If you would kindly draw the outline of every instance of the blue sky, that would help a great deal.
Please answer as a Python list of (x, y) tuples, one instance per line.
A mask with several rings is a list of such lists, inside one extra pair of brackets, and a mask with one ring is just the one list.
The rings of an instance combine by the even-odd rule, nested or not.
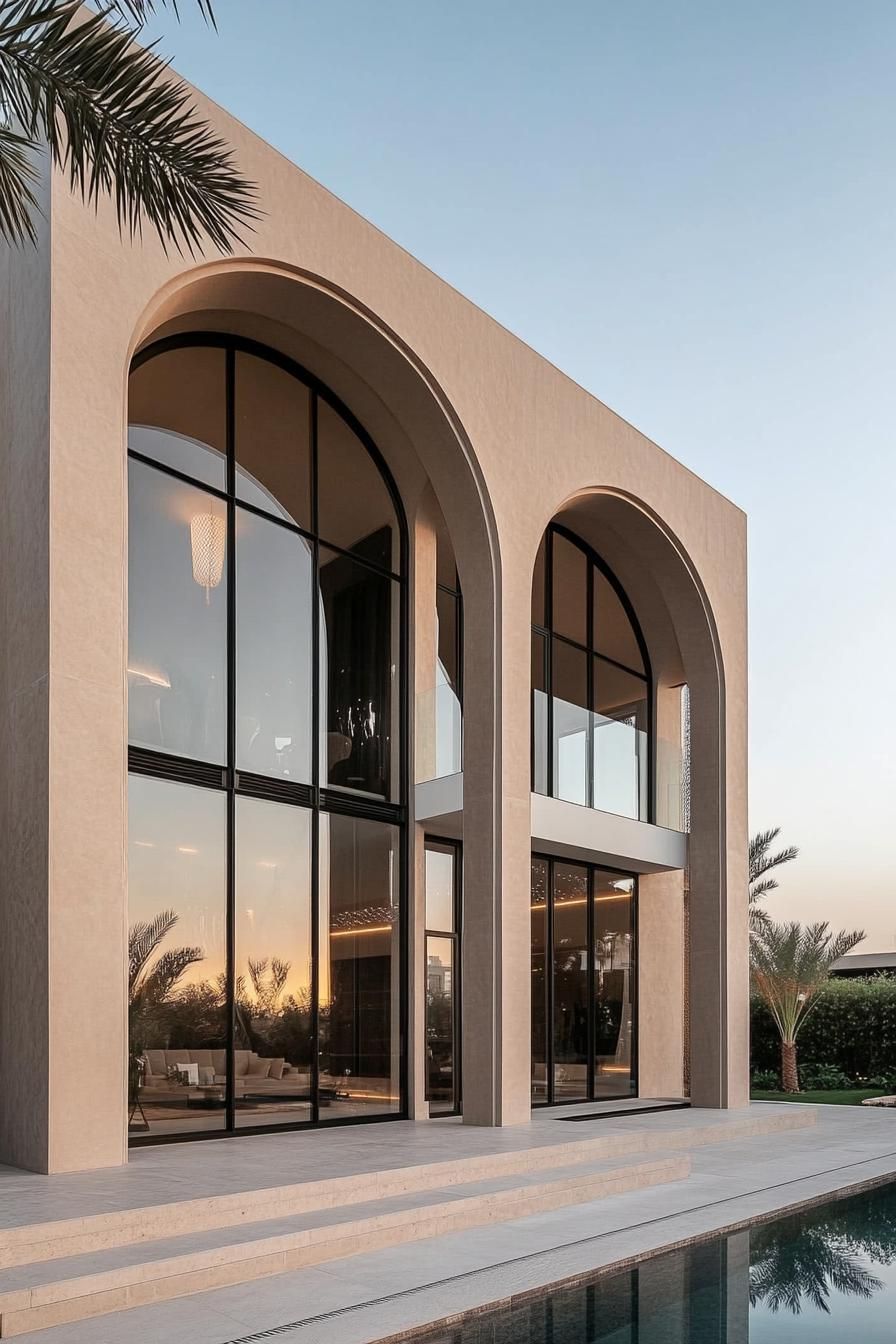
[(183, 24), (161, 15), (162, 47), (182, 73), (452, 283), (749, 512), (751, 551), (751, 825), (779, 824), (803, 854), (784, 874), (771, 912), (867, 927), (866, 951), (896, 948), (896, 889), (891, 851), (896, 745), (889, 677), (896, 658), (894, 564), (896, 377), (896, 7), (891, 0), (760, 2), (751, 6), (558, 0), (552, 5), (496, 0), (327, 0), (216, 0), (219, 34), (209, 33), (183, 0)]

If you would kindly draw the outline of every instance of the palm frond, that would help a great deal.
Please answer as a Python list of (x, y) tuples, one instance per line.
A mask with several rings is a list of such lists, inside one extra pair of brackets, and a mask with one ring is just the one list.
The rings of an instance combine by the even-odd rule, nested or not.
[[(160, 8), (170, 8), (175, 17), (179, 17), (178, 0), (110, 0), (109, 7), (140, 27)], [(198, 7), (205, 21), (212, 27), (217, 27), (213, 9), (212, 0), (197, 0)]]
[(145, 1000), (160, 1003), (165, 1001), (189, 967), (205, 958), (201, 947), (182, 947), (165, 951), (159, 958), (143, 984), (142, 995)]
[(780, 833), (780, 826), (769, 830), (759, 832), (751, 838), (749, 846), (749, 879), (751, 886), (771, 870), (795, 859), (800, 852), (797, 846), (789, 846), (774, 854), (769, 853), (772, 845)]
[(831, 932), (826, 921), (804, 926), (795, 921), (779, 924), (769, 919), (761, 928), (755, 929), (750, 946), (751, 970), (754, 987), (765, 1003), (776, 1024), (783, 1041), (794, 1042), (798, 1032), (815, 1001), (817, 993), (827, 979), (832, 965), (865, 938), (862, 930)]
[(160, 912), (153, 920), (137, 922), (130, 928), (128, 943), (129, 977), (129, 991), (132, 997), (135, 993), (150, 961), (159, 946), (178, 920), (178, 915), (171, 909)]
[(34, 218), (40, 208), (33, 189), (40, 177), (33, 163), (34, 149), (32, 142), (8, 127), (0, 125), (0, 233), (10, 241), (17, 244), (25, 242), (36, 243), (37, 234)]
[[(121, 18), (121, 5), (86, 18), (78, 0), (0, 0), (0, 96), (8, 117), (32, 145), (46, 144), (53, 162), (66, 172), (71, 188), (95, 207), (101, 194), (113, 197), (120, 230), (139, 237), (145, 220), (154, 228), (163, 245), (194, 254), (206, 238), (225, 254), (258, 216), (255, 187), (238, 173), (231, 149), (196, 112), (186, 85), (172, 74), (153, 46), (142, 48), (133, 43), (133, 28)], [(121, 0), (127, 9), (150, 13), (153, 0)]]

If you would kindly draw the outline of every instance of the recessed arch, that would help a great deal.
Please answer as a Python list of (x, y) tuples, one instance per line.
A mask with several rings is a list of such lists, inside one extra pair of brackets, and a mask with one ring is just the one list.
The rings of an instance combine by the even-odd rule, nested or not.
[[(500, 718), (501, 657), (499, 580), (500, 556), (492, 507), (473, 446), (449, 400), (424, 363), (406, 344), (352, 297), (316, 277), (276, 263), (238, 261), (202, 266), (172, 281), (147, 308), (133, 335), (132, 352), (138, 355), (153, 342), (196, 329), (256, 341), (281, 353), (325, 385), (366, 429), (380, 451), (410, 518), (428, 489), (434, 492), (455, 550), (464, 598), (465, 647), (475, 649), (475, 660), (466, 677), (464, 715), (468, 745), (464, 761), (465, 789), (480, 801), (465, 823), (464, 882), (470, 893), (464, 934), (492, 960), (489, 971), (465, 981), (465, 1021), (476, 1023), (464, 1051), (466, 1120), (493, 1123), (502, 1113), (502, 1078), (496, 1061), (501, 1049), (500, 944), (496, 937), (495, 908), (501, 897), (503, 864), (501, 788), (502, 756)], [(409, 1060), (422, 1059), (424, 1046), (414, 1019), (407, 1022)], [(411, 583), (417, 582), (413, 535), (408, 559)], [(415, 1111), (414, 1079), (407, 1090), (411, 1115)]]
[[(663, 714), (671, 712), (673, 732), (680, 722), (664, 691), (687, 684), (690, 703), (690, 749), (688, 871), (690, 911), (689, 984), (691, 1097), (698, 1104), (727, 1106), (729, 1095), (740, 1096), (740, 1081), (728, 1056), (729, 1027), (726, 1022), (732, 993), (739, 993), (740, 893), (730, 891), (728, 868), (739, 869), (729, 854), (726, 760), (726, 692), (724, 663), (714, 614), (698, 569), (674, 530), (645, 502), (629, 491), (594, 485), (571, 491), (550, 511), (544, 505), (544, 526), (556, 518), (589, 543), (618, 577), (637, 615), (649, 652), (657, 695), (657, 734), (663, 733)], [(658, 1009), (651, 1020), (640, 1023), (645, 1077), (660, 1073), (661, 1065), (644, 1061), (648, 1040), (658, 1060), (664, 1052), (663, 1013)], [(659, 875), (642, 878), (642, 897), (655, 888), (661, 903), (669, 882)], [(540, 536), (532, 538), (533, 571)], [(733, 967), (734, 989), (728, 988), (729, 967)]]

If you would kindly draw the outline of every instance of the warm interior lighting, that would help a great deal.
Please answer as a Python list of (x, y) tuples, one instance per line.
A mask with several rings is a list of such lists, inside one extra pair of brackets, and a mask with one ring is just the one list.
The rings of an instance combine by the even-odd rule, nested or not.
[[(555, 899), (555, 909), (586, 905), (588, 898), (582, 897), (571, 899)], [(593, 898), (596, 903), (611, 902), (631, 899), (631, 892), (610, 895), (600, 895)], [(530, 910), (545, 910), (544, 901), (530, 904)]]
[(193, 575), (195, 582), (205, 588), (207, 604), (210, 600), (210, 590), (220, 584), (223, 575), (226, 523), (223, 517), (210, 513), (201, 513), (193, 516), (190, 525)]
[(277, 863), (273, 861), (267, 861), (259, 860), (256, 865), (261, 868), (272, 870), (277, 868)]
[(162, 673), (158, 673), (144, 668), (128, 665), (127, 670), (129, 676), (137, 678), (143, 682), (165, 688), (170, 688), (170, 679)]
[(373, 933), (388, 932), (392, 932), (393, 925), (380, 925), (378, 926), (360, 926), (353, 928), (345, 928), (330, 931), (330, 938), (334, 938), (342, 936), (355, 936)]
[(155, 847), (154, 842), (150, 842), (139, 840), (135, 840), (133, 843), (138, 847), (143, 847), (150, 848)]
[(181, 853), (193, 855), (199, 852), (197, 848), (183, 845), (177, 845), (177, 851)]

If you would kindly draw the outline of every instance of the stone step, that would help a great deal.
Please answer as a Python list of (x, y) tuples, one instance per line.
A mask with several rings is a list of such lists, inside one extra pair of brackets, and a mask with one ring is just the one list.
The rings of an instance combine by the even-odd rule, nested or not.
[(321, 1208), (303, 1214), (181, 1234), (11, 1268), (0, 1273), (0, 1337), (4, 1338), (282, 1273), (344, 1257), (586, 1203), (629, 1191), (687, 1179), (691, 1158), (681, 1152), (639, 1159), (577, 1163), (548, 1172), (535, 1170), (358, 1203)]
[(73, 1218), (0, 1228), (0, 1269), (220, 1228), (276, 1219), (408, 1194), (465, 1185), (470, 1182), (549, 1170), (565, 1166), (686, 1149), (707, 1144), (737, 1141), (815, 1124), (815, 1112), (807, 1107), (788, 1107), (762, 1113), (761, 1107), (727, 1119), (723, 1113), (696, 1124), (692, 1114), (686, 1122), (659, 1128), (628, 1127), (581, 1136), (582, 1125), (569, 1126), (577, 1131), (575, 1139), (417, 1165), (368, 1170), (348, 1175), (296, 1182), (123, 1209), (112, 1209)]

